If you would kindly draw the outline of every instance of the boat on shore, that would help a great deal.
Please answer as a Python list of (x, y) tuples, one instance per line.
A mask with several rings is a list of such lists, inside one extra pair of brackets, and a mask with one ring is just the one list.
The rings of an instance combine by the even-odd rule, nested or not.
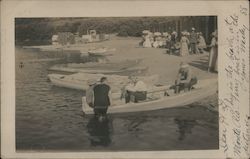
[[(169, 88), (163, 89), (152, 93), (149, 95), (147, 100), (142, 102), (136, 103), (128, 103), (126, 105), (124, 101), (119, 101), (117, 105), (116, 102), (114, 105), (109, 107), (107, 113), (110, 114), (123, 113), (127, 113), (145, 111), (149, 111), (162, 109), (176, 107), (184, 106), (196, 102), (216, 93), (217, 89), (217, 79), (207, 79), (205, 80), (200, 80), (195, 86), (195, 88), (188, 92), (183, 92), (179, 94), (174, 94), (174, 93), (169, 96), (165, 95), (169, 93), (165, 93), (172, 90)], [(84, 96), (82, 99), (82, 109), (85, 114), (93, 114), (93, 108), (89, 107), (86, 102), (86, 98)], [(156, 92), (158, 93), (157, 97), (153, 98)]]
[[(126, 85), (129, 80), (128, 77), (129, 76), (111, 75), (97, 74), (81, 73), (76, 73), (71, 75), (53, 74), (49, 74), (48, 77), (50, 81), (51, 81), (53, 85), (61, 87), (74, 89), (81, 90), (86, 90), (88, 87), (87, 81), (91, 79), (91, 80), (98, 81), (102, 77), (107, 77), (110, 84), (113, 92), (120, 92), (121, 88), (125, 85)], [(158, 82), (159, 76), (157, 75), (152, 75), (150, 76), (139, 76), (138, 78), (143, 80), (147, 85), (153, 85)]]

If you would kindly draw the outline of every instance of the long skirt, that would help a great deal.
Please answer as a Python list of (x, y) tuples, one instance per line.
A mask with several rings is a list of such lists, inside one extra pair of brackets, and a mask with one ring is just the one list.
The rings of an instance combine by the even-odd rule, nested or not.
[(185, 56), (189, 54), (188, 44), (186, 42), (182, 42), (184, 43), (181, 43), (180, 50), (180, 54), (181, 56)]
[(210, 51), (209, 58), (209, 65), (208, 63), (209, 70), (217, 71), (217, 59), (218, 55), (217, 48), (216, 47), (212, 47)]

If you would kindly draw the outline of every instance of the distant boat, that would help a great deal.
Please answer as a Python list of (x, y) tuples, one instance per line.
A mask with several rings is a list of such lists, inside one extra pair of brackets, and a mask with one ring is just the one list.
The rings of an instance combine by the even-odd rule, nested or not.
[[(110, 84), (113, 92), (119, 92), (123, 86), (127, 84), (128, 80), (129, 82), (128, 76), (112, 75), (97, 74), (81, 73), (74, 73), (76, 74), (69, 75), (53, 74), (49, 74), (48, 77), (52, 84), (56, 86), (74, 89), (81, 90), (86, 90), (88, 87), (87, 82), (89, 79), (97, 81), (102, 77), (104, 76), (107, 77)], [(142, 79), (143, 79), (143, 81), (149, 85), (153, 85), (158, 82), (159, 76), (157, 75), (152, 75), (150, 76), (140, 76), (137, 78)]]
[(134, 73), (141, 73), (146, 71), (147, 69), (148, 71), (148, 67), (142, 66), (135, 66), (140, 63), (141, 60), (126, 60), (118, 63), (99, 63), (93, 62), (77, 64), (73, 63), (74, 64), (61, 64), (53, 66), (47, 70), (52, 71), (61, 72), (72, 73), (76, 73), (81, 72), (81, 73), (104, 74), (111, 74)]
[[(167, 108), (183, 106), (190, 104), (191, 104), (209, 96), (215, 94), (218, 88), (217, 87), (217, 79), (208, 79), (206, 80), (200, 80), (196, 86), (195, 84), (195, 89), (192, 89), (191, 91), (183, 93), (170, 95), (171, 96), (166, 96), (166, 91), (167, 93), (168, 88), (157, 91), (156, 91), (158, 94), (156, 98), (152, 98), (155, 94), (155, 92), (149, 93), (149, 97), (146, 101), (138, 103), (129, 103), (125, 104), (125, 103), (120, 101), (120, 104), (117, 104), (108, 108), (108, 114), (121, 113), (128, 113), (133, 112), (148, 111), (157, 110)], [(94, 114), (93, 109), (86, 104), (86, 100), (84, 96), (82, 99), (82, 109), (85, 114)]]
[(68, 62), (67, 67), (74, 68), (92, 68), (99, 69), (97, 68), (108, 69), (122, 69), (135, 66), (135, 65), (139, 64), (142, 60), (143, 59), (136, 59), (134, 60), (125, 60), (114, 62), (109, 62), (101, 63), (95, 62), (79, 63), (69, 63)]

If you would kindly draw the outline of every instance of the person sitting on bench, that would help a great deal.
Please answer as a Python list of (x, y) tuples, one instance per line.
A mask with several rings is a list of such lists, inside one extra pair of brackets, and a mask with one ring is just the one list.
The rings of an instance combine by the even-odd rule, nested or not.
[(137, 103), (137, 102), (146, 100), (147, 96), (147, 86), (144, 82), (140, 80), (135, 76), (131, 76), (129, 77), (130, 81), (125, 87), (125, 96), (124, 94), (125, 98), (125, 102), (127, 103), (132, 102)]
[(175, 81), (175, 94), (180, 93), (181, 90), (185, 90), (183, 91), (186, 92), (192, 89), (193, 85), (195, 85), (197, 82), (197, 77), (193, 76), (192, 73), (191, 69), (187, 63), (181, 62), (179, 71), (178, 72), (177, 79)]

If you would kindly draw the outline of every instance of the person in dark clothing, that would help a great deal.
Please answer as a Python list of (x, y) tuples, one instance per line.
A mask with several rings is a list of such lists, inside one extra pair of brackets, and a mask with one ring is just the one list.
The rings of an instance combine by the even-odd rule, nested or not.
[(112, 104), (111, 92), (111, 88), (110, 87), (107, 83), (107, 79), (106, 77), (102, 77), (100, 80), (100, 84), (96, 85), (93, 89), (94, 93), (94, 112), (96, 116), (100, 116), (101, 117), (106, 115), (108, 107)]
[(196, 31), (195, 33), (195, 28), (192, 28), (192, 33), (191, 31), (190, 36), (189, 43), (190, 41), (191, 54), (196, 54), (197, 52), (197, 45), (198, 37)]

